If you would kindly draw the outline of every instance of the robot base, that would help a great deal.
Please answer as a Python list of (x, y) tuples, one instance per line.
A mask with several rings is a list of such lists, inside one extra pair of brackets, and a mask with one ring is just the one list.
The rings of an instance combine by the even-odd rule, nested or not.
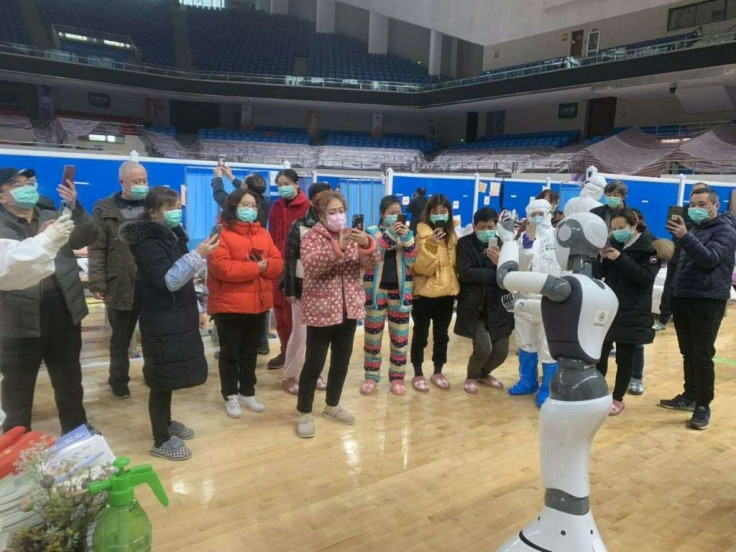
[(545, 507), (536, 519), (523, 528), (521, 532), (504, 543), (496, 552), (608, 552), (601, 538), (591, 512), (581, 516), (569, 514)]

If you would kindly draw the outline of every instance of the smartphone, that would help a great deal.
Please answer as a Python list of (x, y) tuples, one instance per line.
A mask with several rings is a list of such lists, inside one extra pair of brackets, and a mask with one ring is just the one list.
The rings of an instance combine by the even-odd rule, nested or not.
[(76, 171), (76, 165), (64, 165), (61, 183), (62, 186), (69, 187), (67, 181), (74, 182)]
[(254, 247), (251, 251), (250, 256), (254, 258), (255, 260), (259, 261), (263, 260), (263, 258), (264, 250), (255, 248)]
[(674, 216), (678, 216), (685, 220), (686, 214), (686, 209), (681, 206), (670, 206), (668, 210), (667, 217), (667, 221), (674, 220)]
[(362, 214), (357, 214), (353, 216), (352, 227), (353, 228), (362, 231), (364, 230), (364, 215)]
[(225, 164), (226, 156), (224, 155), (220, 155), (218, 158), (218, 165), (222, 165), (221, 166)]
[(434, 222), (434, 226), (436, 230), (437, 229), (446, 230), (447, 226), (447, 225), (446, 221), (443, 221), (442, 220)]
[(402, 213), (400, 214), (398, 214), (397, 221), (403, 225), (406, 225), (407, 221), (407, 215)]
[(222, 225), (220, 224), (215, 224), (212, 229), (210, 234), (210, 238), (217, 237), (219, 238), (219, 236), (222, 230)]
[(500, 249), (500, 241), (498, 237), (494, 237), (489, 239), (488, 245), (487, 249), (491, 250), (495, 248), (496, 249)]

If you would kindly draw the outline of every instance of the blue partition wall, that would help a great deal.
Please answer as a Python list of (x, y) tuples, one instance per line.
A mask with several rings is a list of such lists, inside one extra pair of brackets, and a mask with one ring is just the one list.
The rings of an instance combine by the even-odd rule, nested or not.
[[(418, 187), (425, 187), (428, 197), (437, 194), (443, 194), (452, 202), (458, 202), (459, 208), (452, 210), (455, 216), (460, 215), (463, 227), (472, 222), (475, 194), (475, 178), (449, 178), (441, 176), (425, 175), (406, 175), (398, 174), (393, 176), (393, 193), (401, 199), (406, 197), (411, 198)], [(406, 205), (403, 209), (406, 213)]]
[(317, 174), (317, 181), (329, 183), (335, 189), (339, 188), (348, 203), (348, 223), (351, 224), (353, 215), (360, 214), (364, 215), (365, 228), (379, 223), (379, 207), (381, 198), (385, 195), (385, 187), (382, 178), (357, 178), (352, 176), (330, 175), (323, 175)]

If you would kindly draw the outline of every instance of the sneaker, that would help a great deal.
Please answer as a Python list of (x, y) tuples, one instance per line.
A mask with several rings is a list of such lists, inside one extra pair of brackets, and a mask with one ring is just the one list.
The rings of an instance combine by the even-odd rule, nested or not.
[(297, 422), (296, 430), (298, 437), (306, 439), (315, 437), (315, 426), (314, 421), (312, 417), (302, 416)]
[(643, 380), (631, 378), (628, 388), (628, 393), (634, 395), (642, 395), (644, 392)]
[(266, 341), (259, 346), (257, 353), (260, 355), (268, 355), (270, 354), (270, 350), (269, 343)]
[(323, 411), (323, 416), (333, 420), (344, 425), (353, 425), (355, 422), (355, 417), (339, 405), (331, 408), (327, 406), (324, 412)]
[(692, 429), (704, 430), (708, 428), (711, 412), (709, 407), (701, 406), (697, 406), (694, 411), (691, 419), (689, 425)]
[(663, 324), (658, 322), (659, 323), (655, 323), (652, 327), (652, 329), (656, 332), (662, 331), (666, 329), (666, 325)]
[(231, 395), (227, 397), (226, 404), (226, 412), (229, 417), (234, 418), (241, 418), (242, 412), (241, 407), (237, 395)]
[(180, 422), (173, 420), (168, 426), (169, 434), (173, 437), (177, 437), (183, 440), (188, 440), (194, 438), (195, 432)]
[(164, 443), (159, 447), (153, 447), (150, 451), (151, 455), (174, 461), (181, 461), (188, 460), (192, 455), (192, 451), (184, 445), (180, 438), (172, 436), (169, 440)]
[(117, 400), (123, 400), (131, 398), (130, 391), (128, 386), (122, 386), (116, 387), (110, 386), (110, 389), (112, 397)]
[(283, 369), (285, 362), (285, 354), (282, 352), (274, 358), (269, 361), (267, 365), (268, 370), (276, 370)]
[(666, 399), (660, 400), (660, 406), (669, 409), (688, 411), (695, 411), (695, 401), (688, 400), (682, 394), (678, 394), (678, 395), (671, 399)]
[(246, 397), (242, 395), (238, 395), (239, 402), (249, 410), (256, 413), (260, 413), (265, 410), (265, 406), (256, 400), (255, 396)]

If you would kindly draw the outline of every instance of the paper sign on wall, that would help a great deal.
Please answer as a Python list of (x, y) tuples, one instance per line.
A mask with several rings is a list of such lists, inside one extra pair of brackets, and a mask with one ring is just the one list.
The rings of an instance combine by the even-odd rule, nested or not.
[(409, 205), (410, 201), (410, 200), (409, 196), (403, 196), (402, 199), (402, 205), (406, 206)]
[(493, 197), (499, 197), (500, 195), (501, 183), (499, 182), (491, 182), (490, 196)]
[(490, 206), (490, 196), (485, 196), (483, 200), (484, 205), (488, 206), (489, 204)]
[(452, 206), (453, 210), (456, 210), (460, 208), (460, 202), (458, 201), (453, 201)]
[(486, 193), (488, 187), (486, 182), (480, 181), (479, 184), (479, 192), (482, 193)]

